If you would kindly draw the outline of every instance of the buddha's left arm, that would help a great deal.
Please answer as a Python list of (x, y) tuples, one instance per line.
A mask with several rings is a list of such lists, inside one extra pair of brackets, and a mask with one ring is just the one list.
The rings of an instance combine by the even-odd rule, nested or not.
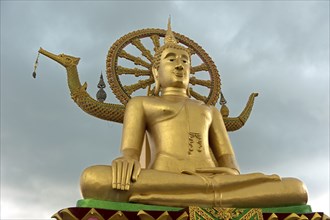
[(210, 146), (217, 161), (219, 167), (226, 167), (234, 170), (236, 172), (235, 173), (239, 174), (239, 168), (237, 164), (234, 152), (227, 132), (222, 116), (218, 110), (214, 107), (212, 105), (212, 122), (209, 129), (209, 140)]

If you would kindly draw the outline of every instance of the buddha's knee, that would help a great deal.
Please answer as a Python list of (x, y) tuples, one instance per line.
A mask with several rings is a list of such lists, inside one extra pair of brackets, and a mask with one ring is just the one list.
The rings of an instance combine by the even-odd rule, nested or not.
[(128, 201), (129, 192), (125, 191), (112, 189), (112, 167), (104, 165), (97, 165), (86, 168), (83, 172), (81, 176), (80, 183), (81, 191), (83, 198), (88, 199), (109, 200), (113, 201), (124, 202)]
[(285, 188), (289, 190), (288, 194), (295, 198), (295, 200), (301, 204), (306, 204), (308, 200), (308, 192), (307, 188), (304, 183), (300, 180), (295, 178), (283, 178), (282, 180), (283, 184), (284, 182)]
[(97, 166), (92, 166), (85, 169), (82, 174), (80, 180), (80, 182), (81, 192), (84, 198), (89, 198), (100, 199), (105, 200), (109, 192), (107, 191), (111, 190), (111, 179), (112, 175), (111, 170), (111, 166), (95, 165)]

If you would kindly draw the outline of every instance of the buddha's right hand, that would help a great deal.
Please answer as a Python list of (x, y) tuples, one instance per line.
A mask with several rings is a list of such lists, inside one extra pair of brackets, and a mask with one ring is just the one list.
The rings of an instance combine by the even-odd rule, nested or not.
[(139, 161), (135, 159), (123, 157), (120, 157), (112, 161), (112, 187), (113, 189), (124, 190), (129, 190), (131, 182), (135, 182), (137, 179), (139, 175), (141, 170), (141, 166)]

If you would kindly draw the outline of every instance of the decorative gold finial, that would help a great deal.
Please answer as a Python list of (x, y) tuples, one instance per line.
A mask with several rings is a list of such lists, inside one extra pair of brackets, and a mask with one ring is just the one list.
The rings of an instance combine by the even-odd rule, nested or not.
[(104, 82), (103, 77), (102, 70), (101, 72), (100, 79), (97, 87), (99, 88), (98, 93), (97, 91), (96, 97), (99, 102), (104, 102), (107, 96), (106, 91), (105, 93), (104, 89), (106, 86)]
[(221, 102), (219, 102), (221, 106), (221, 107), (220, 111), (223, 117), (225, 118), (229, 116), (229, 109), (226, 105), (227, 102), (221, 90), (220, 92), (220, 96), (221, 94), (220, 101)]
[(171, 43), (174, 44), (178, 44), (177, 40), (176, 40), (174, 35), (171, 29), (171, 19), (169, 15), (168, 24), (166, 35), (164, 41), (165, 44)]

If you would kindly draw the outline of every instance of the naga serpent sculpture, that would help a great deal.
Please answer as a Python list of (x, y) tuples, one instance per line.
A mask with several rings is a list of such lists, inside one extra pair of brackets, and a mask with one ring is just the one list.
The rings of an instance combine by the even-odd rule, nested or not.
[[(91, 115), (101, 119), (115, 122), (122, 123), (126, 104), (130, 99), (132, 94), (138, 90), (148, 88), (148, 95), (152, 94), (151, 87), (154, 83), (153, 76), (151, 70), (153, 56), (144, 44), (149, 40), (155, 52), (160, 46), (160, 39), (165, 37), (166, 31), (161, 29), (143, 29), (129, 33), (118, 40), (112, 45), (108, 53), (106, 64), (107, 68), (107, 77), (111, 88), (116, 96), (122, 104), (113, 104), (100, 102), (91, 97), (87, 91), (87, 83), (81, 85), (77, 68), (80, 58), (64, 54), (56, 55), (40, 48), (38, 52), (57, 62), (66, 68), (68, 84), (72, 98), (82, 110)], [(196, 66), (192, 66), (191, 71), (190, 85), (190, 92), (191, 96), (210, 105), (215, 105), (219, 97), (221, 84), (219, 74), (214, 63), (207, 53), (195, 42), (183, 35), (174, 32), (176, 39), (191, 50), (191, 54), (197, 58), (202, 63)], [(258, 94), (252, 92), (244, 109), (238, 117), (228, 117), (229, 111), (225, 104), (222, 105), (221, 111), (227, 131), (235, 131), (241, 128), (245, 124), (249, 117), (253, 107), (254, 99)], [(120, 78), (123, 74), (142, 78), (147, 76), (147, 79), (140, 79), (137, 83), (130, 85), (123, 85)], [(128, 47), (133, 47), (141, 52), (143, 57), (135, 56), (126, 50), (131, 49)], [(131, 62), (130, 67), (134, 63), (135, 66), (139, 66), (139, 68), (127, 68), (118, 64), (124, 60), (126, 63)], [(199, 86), (201, 91), (209, 90), (209, 94), (207, 97), (200, 94), (194, 86)], [(205, 80), (208, 76), (211, 79)]]

